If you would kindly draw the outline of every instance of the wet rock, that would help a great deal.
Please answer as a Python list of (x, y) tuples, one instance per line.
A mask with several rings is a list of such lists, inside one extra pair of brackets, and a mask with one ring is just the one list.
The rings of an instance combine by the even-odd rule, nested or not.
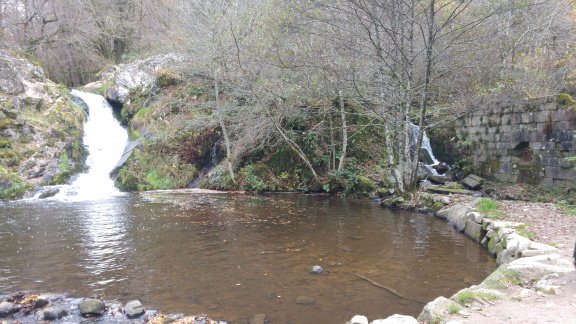
[(60, 192), (60, 189), (58, 188), (49, 188), (45, 190), (39, 195), (39, 199), (44, 199), (49, 198), (54, 196)]
[(482, 240), (483, 236), (482, 225), (477, 223), (474, 221), (470, 219), (466, 221), (465, 230), (465, 234), (473, 240), (478, 243)]
[(405, 202), (404, 198), (400, 197), (391, 197), (393, 198), (386, 199), (382, 201), (381, 206), (383, 207), (392, 208), (396, 208), (398, 207)]
[(439, 174), (444, 174), (450, 169), (449, 165), (444, 162), (441, 162), (437, 164), (432, 166), (433, 169)]
[(437, 184), (443, 185), (444, 184), (450, 180), (446, 177), (441, 175), (432, 175), (427, 178), (432, 182), (432, 183)]
[(85, 298), (80, 302), (79, 306), (80, 314), (85, 316), (90, 315), (102, 315), (105, 313), (106, 309), (105, 303), (101, 300), (92, 298)]
[(323, 267), (320, 266), (320, 265), (316, 265), (312, 267), (312, 269), (311, 273), (314, 274), (319, 274), (323, 272), (324, 271)]
[(426, 164), (426, 165), (430, 165), (434, 164), (434, 161), (431, 154), (425, 148), (421, 148), (420, 151), (420, 162), (422, 162)]
[(390, 316), (385, 319), (381, 319), (377, 320), (371, 322), (371, 324), (418, 324), (418, 321), (414, 318), (412, 316), (408, 316), (404, 315), (395, 314)]
[(350, 321), (349, 323), (352, 324), (368, 324), (368, 320), (365, 316), (361, 315), (355, 315)]
[(43, 319), (49, 321), (51, 321), (59, 319), (66, 316), (68, 314), (67, 310), (61, 307), (48, 307), (43, 310)]
[(136, 300), (135, 300), (128, 302), (125, 307), (125, 312), (127, 317), (129, 318), (133, 318), (138, 317), (144, 314), (145, 310), (143, 306), (140, 301)]
[(300, 295), (295, 298), (295, 303), (301, 305), (311, 305), (315, 303), (315, 299), (312, 297), (304, 295)]
[(479, 190), (482, 186), (484, 182), (484, 179), (480, 177), (473, 174), (470, 174), (470, 175), (463, 179), (461, 182), (463, 185), (472, 190)]
[(266, 314), (258, 314), (251, 318), (250, 320), (250, 324), (264, 324), (266, 320)]
[(16, 311), (16, 308), (14, 304), (10, 302), (3, 302), (1, 303), (0, 304), (0, 318), (5, 317), (10, 315)]

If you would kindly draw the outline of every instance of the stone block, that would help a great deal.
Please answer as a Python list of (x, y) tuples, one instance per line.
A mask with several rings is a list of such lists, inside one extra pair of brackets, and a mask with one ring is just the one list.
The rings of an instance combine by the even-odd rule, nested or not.
[(473, 240), (478, 243), (482, 240), (483, 236), (482, 225), (478, 223), (471, 219), (468, 219), (465, 228), (465, 234)]
[(449, 222), (454, 224), (456, 226), (457, 230), (461, 232), (465, 230), (466, 222), (466, 216), (470, 208), (466, 206), (457, 205), (452, 207), (442, 209), (436, 213), (436, 216), (440, 218), (445, 219)]
[(530, 112), (526, 112), (521, 114), (521, 120), (523, 124), (529, 124), (534, 123), (534, 113)]

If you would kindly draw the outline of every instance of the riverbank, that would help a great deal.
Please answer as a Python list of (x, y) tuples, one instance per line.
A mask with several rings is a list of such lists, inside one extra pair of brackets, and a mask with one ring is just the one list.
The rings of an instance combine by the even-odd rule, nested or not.
[[(576, 313), (576, 274), (574, 270), (573, 249), (576, 230), (576, 217), (567, 210), (555, 204), (519, 201), (493, 200), (476, 198), (466, 195), (450, 195), (449, 198), (439, 195), (417, 194), (413, 201), (403, 203), (403, 208), (420, 208), (423, 201), (442, 201), (447, 205), (433, 215), (446, 219), (458, 230), (479, 243), (488, 248), (489, 252), (497, 256), (500, 267), (480, 284), (466, 288), (447, 298), (441, 296), (427, 304), (417, 319), (393, 315), (385, 320), (373, 320), (371, 324), (394, 323), (541, 323), (545, 321), (549, 323), (573, 323)], [(470, 224), (476, 229), (474, 220), (479, 221), (482, 230), (478, 237), (474, 237), (474, 232), (467, 229)], [(358, 324), (368, 323), (368, 319), (362, 316), (355, 316), (349, 323)], [(500, 241), (490, 245), (496, 238)], [(478, 210), (485, 211), (482, 215)]]

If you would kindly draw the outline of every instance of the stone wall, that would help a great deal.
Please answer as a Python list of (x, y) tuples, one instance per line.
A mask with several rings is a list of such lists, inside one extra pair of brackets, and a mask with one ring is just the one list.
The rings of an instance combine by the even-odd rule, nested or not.
[(576, 188), (576, 164), (565, 158), (576, 156), (576, 104), (569, 95), (561, 95), (557, 97), (538, 98), (516, 103), (505, 103), (493, 104), (473, 112), (458, 120), (456, 128), (462, 152), (484, 176), (492, 176), (498, 180), (539, 185), (550, 185)]

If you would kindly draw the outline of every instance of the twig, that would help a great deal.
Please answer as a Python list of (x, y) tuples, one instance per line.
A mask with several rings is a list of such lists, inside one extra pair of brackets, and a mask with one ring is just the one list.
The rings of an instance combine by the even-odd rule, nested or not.
[(425, 302), (418, 300), (406, 297), (402, 295), (393, 289), (374, 281), (359, 273), (353, 273), (353, 275), (361, 279), (366, 281), (375, 286), (383, 289), (402, 299), (403, 299), (419, 303), (420, 304), (426, 304)]

